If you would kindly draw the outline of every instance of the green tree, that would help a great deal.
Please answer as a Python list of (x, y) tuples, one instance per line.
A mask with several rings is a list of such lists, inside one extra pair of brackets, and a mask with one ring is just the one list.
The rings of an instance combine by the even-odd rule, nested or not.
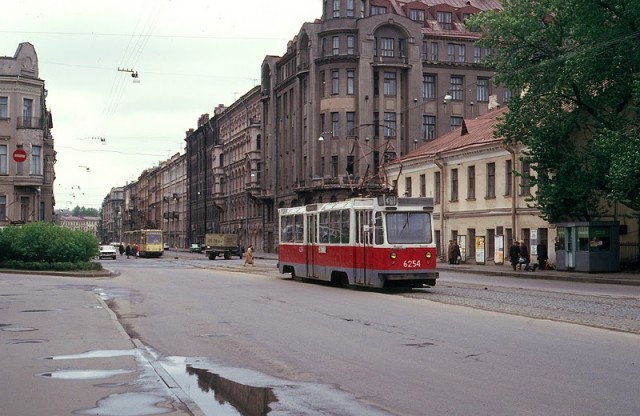
[(483, 13), (470, 22), (483, 28), (483, 38), (480, 43), (494, 50), (487, 63), (497, 70), (496, 80), (515, 93), (508, 111), (495, 132), (509, 143), (523, 143), (529, 151), (524, 157), (532, 165), (531, 182), (538, 186), (538, 192), (530, 200), (550, 222), (565, 220), (590, 220), (598, 218), (606, 207), (603, 201), (623, 203), (640, 212), (640, 147), (638, 106), (640, 93), (640, 2), (636, 0), (505, 0), (503, 10)]
[(94, 208), (87, 208), (83, 206), (82, 207), (78, 206), (76, 206), (72, 211), (72, 215), (77, 216), (84, 217), (91, 216), (95, 217), (100, 216), (100, 214), (98, 210)]

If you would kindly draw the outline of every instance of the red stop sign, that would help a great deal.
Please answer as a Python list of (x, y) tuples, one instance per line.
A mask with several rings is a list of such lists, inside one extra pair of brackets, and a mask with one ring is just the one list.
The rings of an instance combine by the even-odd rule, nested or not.
[(25, 150), (21, 149), (16, 149), (13, 153), (13, 157), (14, 161), (19, 162), (24, 162), (27, 158), (27, 153)]

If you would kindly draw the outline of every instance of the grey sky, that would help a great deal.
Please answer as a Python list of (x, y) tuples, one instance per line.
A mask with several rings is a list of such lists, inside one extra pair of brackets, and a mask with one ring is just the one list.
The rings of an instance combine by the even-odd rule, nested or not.
[[(185, 131), (196, 126), (197, 118), (204, 113), (211, 113), (218, 104), (228, 105), (259, 82), (261, 62), (266, 55), (282, 55), (286, 50), (287, 42), (295, 36), (305, 21), (312, 21), (321, 16), (322, 0), (247, 0), (240, 2), (209, 0), (113, 0), (109, 1), (77, 0), (24, 0), (20, 2), (3, 1), (0, 17), (0, 56), (13, 56), (20, 42), (32, 42), (38, 55), (40, 75), (48, 91), (47, 103), (53, 114), (54, 126), (53, 132), (57, 154), (55, 191), (57, 208), (72, 208), (77, 205), (98, 208), (111, 187), (123, 185), (136, 179), (142, 171), (184, 150)], [(129, 72), (119, 72), (117, 68), (137, 70), (140, 83), (133, 83)]]

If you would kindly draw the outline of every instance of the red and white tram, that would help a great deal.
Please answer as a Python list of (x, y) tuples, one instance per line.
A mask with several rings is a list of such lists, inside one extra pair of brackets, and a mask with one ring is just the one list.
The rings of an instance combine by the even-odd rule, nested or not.
[(433, 198), (409, 198), (392, 195), (382, 195), (375, 197), (356, 198), (344, 201), (279, 209), (280, 235), (278, 265), (280, 273), (291, 273), (294, 278), (323, 280), (344, 286), (380, 288), (405, 288), (434, 286), (438, 277), (436, 269), (436, 245), (434, 240), (432, 222)]

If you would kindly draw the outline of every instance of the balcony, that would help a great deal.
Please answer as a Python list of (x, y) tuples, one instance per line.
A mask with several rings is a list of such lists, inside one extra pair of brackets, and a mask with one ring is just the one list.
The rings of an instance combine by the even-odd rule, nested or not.
[(43, 127), (42, 122), (42, 118), (38, 117), (17, 117), (17, 129), (42, 129)]

